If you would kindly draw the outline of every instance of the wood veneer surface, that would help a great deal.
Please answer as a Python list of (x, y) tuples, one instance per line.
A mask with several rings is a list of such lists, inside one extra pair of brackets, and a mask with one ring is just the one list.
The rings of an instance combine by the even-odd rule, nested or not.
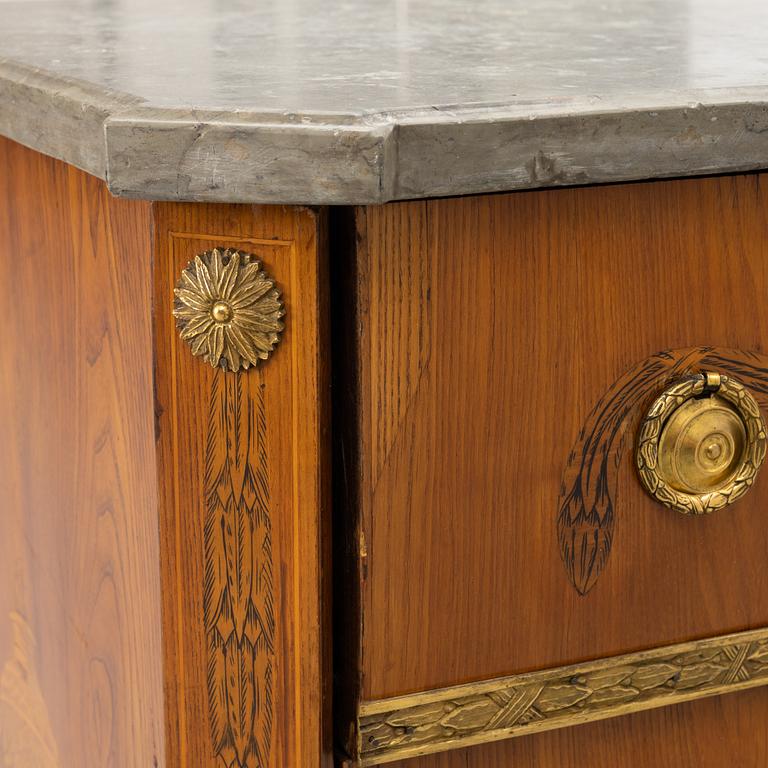
[(0, 305), (4, 306), (0, 350), (0, 745), (2, 768), (147, 768), (164, 766), (163, 702), (160, 630), (159, 558), (152, 395), (149, 204), (111, 198), (104, 183), (78, 170), (0, 138)]
[[(225, 764), (240, 768), (321, 768), (331, 761), (329, 594), (328, 473), (329, 464), (326, 313), (325, 222), (323, 213), (288, 207), (182, 204), (154, 205), (158, 431), (164, 628), (169, 768), (217, 768)], [(212, 368), (180, 341), (171, 316), (173, 288), (182, 270), (196, 254), (219, 247), (255, 254), (281, 290), (286, 310), (283, 338), (266, 364), (236, 374)], [(232, 444), (246, 445), (248, 432), (257, 421), (260, 435), (248, 462), (261, 485), (256, 511), (233, 511), (206, 533), (210, 487), (209, 451), (213, 451), (217, 468)], [(211, 621), (203, 615), (204, 592), (210, 588), (215, 611), (228, 578), (233, 617), (223, 608), (221, 625), (247, 618), (234, 594), (247, 595), (252, 607), (240, 663), (225, 665), (224, 654), (239, 654), (232, 644), (210, 651)], [(228, 424), (241, 422), (227, 431), (220, 416), (210, 417), (221, 388), (237, 381), (241, 387), (237, 407), (230, 397)], [(211, 565), (207, 553), (225, 525), (240, 532), (227, 532), (227, 556), (235, 566)], [(243, 469), (232, 469), (231, 482), (238, 500)], [(251, 427), (241, 418), (249, 407), (256, 409)], [(212, 678), (218, 693), (212, 709), (209, 684)]]
[(560, 558), (556, 525), (563, 473), (576, 437), (598, 399), (632, 366), (660, 350), (706, 345), (762, 353), (768, 344), (768, 315), (761, 310), (768, 291), (768, 215), (764, 175), (740, 176), (405, 203), (358, 209), (357, 293), (360, 421), (359, 436), (362, 575), (362, 698), (372, 699), (605, 656), (768, 624), (768, 528), (764, 524), (768, 474), (764, 471), (748, 495), (731, 508), (703, 518), (688, 518), (659, 506), (644, 493), (634, 473), (631, 434), (619, 468), (612, 553), (595, 587), (584, 597), (571, 585)]

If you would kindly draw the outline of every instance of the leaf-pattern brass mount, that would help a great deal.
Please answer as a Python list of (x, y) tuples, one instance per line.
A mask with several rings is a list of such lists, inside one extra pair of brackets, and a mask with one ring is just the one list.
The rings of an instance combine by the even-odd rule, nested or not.
[(669, 646), (591, 662), (360, 704), (358, 717), (359, 765), (368, 766), (597, 720), (674, 703), (768, 684), (768, 628)]
[(735, 476), (722, 488), (701, 494), (687, 493), (676, 489), (667, 484), (659, 470), (659, 438), (667, 418), (682, 402), (700, 396), (705, 390), (706, 380), (703, 374), (686, 377), (665, 390), (654, 402), (641, 427), (636, 458), (639, 475), (647, 491), (658, 501), (671, 509), (687, 514), (707, 514), (731, 504), (746, 493), (752, 485), (766, 455), (766, 436), (765, 429), (756, 400), (737, 382), (728, 376), (719, 376), (718, 395), (731, 403), (740, 414), (747, 432), (746, 454)]
[(596, 404), (585, 422), (569, 455), (563, 478), (557, 513), (558, 540), (561, 557), (570, 581), (580, 594), (585, 595), (593, 588), (608, 561), (613, 542), (616, 512), (615, 506), (619, 465), (624, 455), (626, 430), (633, 432), (645, 407), (663, 390), (684, 376), (704, 370), (721, 371), (734, 377), (747, 386), (763, 410), (768, 409), (768, 357), (762, 354), (708, 347), (662, 351), (640, 362), (619, 378)]
[(184, 269), (174, 291), (175, 299), (173, 312), (179, 328), (181, 339), (189, 345), (194, 355), (201, 357), (213, 367), (222, 367), (231, 371), (246, 369), (268, 358), (279, 340), (280, 333), (284, 327), (280, 318), (284, 315), (284, 305), (273, 279), (264, 271), (260, 262), (253, 255), (230, 249), (214, 249), (197, 255)]

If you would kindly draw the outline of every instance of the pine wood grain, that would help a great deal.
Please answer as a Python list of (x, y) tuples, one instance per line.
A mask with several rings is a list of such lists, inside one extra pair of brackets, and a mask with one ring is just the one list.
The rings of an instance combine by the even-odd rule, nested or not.
[[(661, 507), (645, 494), (634, 473), (631, 433), (619, 467), (613, 549), (606, 567), (586, 597), (574, 589), (560, 559), (557, 529), (559, 497), (569, 454), (594, 404), (634, 365), (661, 350), (705, 346), (764, 353), (768, 344), (768, 317), (760, 309), (768, 288), (768, 217), (764, 175), (739, 176), (407, 203), (357, 209), (356, 283), (349, 291), (358, 319), (353, 353), (358, 360), (357, 427), (346, 432), (347, 449), (360, 459), (355, 491), (359, 499), (361, 610), (342, 624), (360, 623), (359, 695), (368, 700), (532, 670), (768, 625), (768, 572), (762, 567), (768, 534), (761, 522), (768, 482), (763, 472), (752, 491), (733, 507), (705, 518), (688, 518)], [(587, 736), (565, 734), (523, 739), (528, 746), (498, 746), (415, 762), (427, 766), (532, 764), (567, 765), (567, 743), (586, 749), (597, 764), (610, 764), (598, 744), (587, 745)], [(692, 705), (683, 731), (679, 714), (652, 713), (633, 721), (659, 730), (660, 739), (707, 738), (718, 707), (728, 716), (747, 711), (735, 695), (729, 703)], [(619, 724), (589, 727), (592, 734), (614, 734), (614, 748), (639, 749), (650, 734)], [(758, 716), (768, 707), (764, 693), (748, 694)], [(678, 765), (700, 765), (693, 757), (672, 749)], [(723, 761), (735, 742), (733, 731), (718, 754)]]
[[(199, 768), (232, 762), (238, 768), (327, 765), (330, 759), (329, 600), (327, 469), (329, 449), (327, 426), (327, 344), (325, 323), (324, 216), (309, 210), (274, 207), (155, 204), (155, 323), (161, 525), (168, 757), (168, 768)], [(270, 527), (271, 555), (262, 547), (252, 567), (265, 569), (271, 556), (271, 583), (266, 586), (262, 569), (255, 606), (261, 621), (272, 606), (273, 629), (261, 635), (257, 678), (262, 680), (254, 723), (248, 709), (231, 715), (249, 722), (233, 726), (237, 732), (254, 725), (259, 753), (242, 748), (243, 738), (221, 747), (222, 726), (210, 727), (227, 707), (222, 701), (212, 718), (207, 674), (235, 690), (222, 666), (208, 672), (210, 660), (203, 607), (210, 530), (206, 533), (208, 487), (205, 480), (208, 442), (213, 439), (214, 456), (225, 456), (232, 434), (209, 433), (210, 413), (225, 386), (232, 395), (235, 377), (240, 381), (242, 403), (258, 404), (264, 420), (263, 434), (254, 445), (254, 454), (263, 439), (265, 464), (259, 468), (269, 489), (264, 511)], [(256, 255), (276, 280), (286, 305), (285, 332), (271, 359), (257, 369), (236, 374), (214, 371), (179, 340), (172, 321), (173, 287), (186, 263), (196, 254), (218, 246), (237, 248)], [(266, 662), (264, 646), (274, 644)], [(235, 605), (235, 622), (243, 619)]]
[(159, 572), (152, 392), (150, 205), (111, 198), (101, 180), (0, 138), (0, 305), (4, 306), (0, 352), (0, 764), (5, 768), (155, 768), (164, 765), (163, 707)]
[[(303, 209), (150, 204), (112, 199), (101, 181), (4, 140), (0, 144), (0, 299), (7, 309), (0, 358), (0, 622), (0, 765), (4, 768), (200, 768), (244, 755), (249, 739), (260, 751), (243, 757), (242, 768), (329, 765), (330, 755), (330, 546), (328, 504), (329, 449), (325, 255), (327, 236), (324, 214)], [(227, 678), (239, 663), (211, 667), (204, 600), (207, 561), (203, 539), (213, 474), (224, 475), (232, 448), (210, 424), (222, 421), (239, 395), (255, 409), (238, 411), (244, 425), (260, 423), (248, 444), (268, 504), (259, 507), (253, 540), (260, 569), (248, 601), (234, 601), (239, 636), (258, 648), (255, 677), (263, 683), (249, 706), (259, 707), (258, 734), (246, 733), (250, 709), (228, 711), (242, 722), (236, 745), (215, 751), (208, 699), (210, 671)], [(234, 380), (193, 358), (172, 324), (172, 288), (183, 266), (196, 252), (221, 244), (247, 249), (262, 257), (284, 293), (288, 316), (283, 340), (269, 364)]]

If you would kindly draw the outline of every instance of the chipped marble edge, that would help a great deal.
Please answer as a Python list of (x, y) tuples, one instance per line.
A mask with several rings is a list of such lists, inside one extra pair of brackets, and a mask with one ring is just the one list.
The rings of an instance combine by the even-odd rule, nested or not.
[(159, 200), (327, 205), (334, 204), (372, 204), (395, 200), (768, 169), (768, 87), (752, 87), (628, 96), (612, 102), (595, 98), (524, 104), (501, 104), (415, 109), (399, 113), (343, 114), (297, 114), (170, 110), (151, 107), (131, 94), (110, 91), (0, 59), (0, 133), (45, 154), (61, 159), (107, 181), (113, 195)]

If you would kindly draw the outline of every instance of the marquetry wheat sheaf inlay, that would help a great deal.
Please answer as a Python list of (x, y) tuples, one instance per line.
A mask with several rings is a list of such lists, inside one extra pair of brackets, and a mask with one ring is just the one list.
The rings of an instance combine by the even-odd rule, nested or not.
[(768, 628), (681, 644), (570, 666), (361, 704), (359, 711), (359, 730), (361, 765), (374, 765), (423, 754), (499, 740), (520, 735), (578, 724), (697, 698), (768, 684)]
[(762, 410), (768, 409), (768, 357), (755, 353), (707, 347), (663, 351), (646, 359), (622, 375), (597, 403), (588, 417), (568, 458), (563, 478), (557, 513), (558, 540), (561, 557), (569, 579), (579, 593), (585, 595), (592, 589), (607, 563), (613, 542), (616, 514), (618, 468), (624, 453), (626, 432), (633, 434), (643, 411), (643, 406), (671, 384), (689, 374), (709, 369), (731, 375), (746, 386)]
[(205, 467), (205, 539), (204, 616), (207, 639), (209, 718), (214, 753), (226, 768), (267, 768), (272, 734), (275, 619), (273, 600), (273, 573), (269, 484), (266, 443), (266, 416), (262, 386), (252, 395), (245, 378), (260, 373), (236, 374), (218, 370), (212, 383)]

